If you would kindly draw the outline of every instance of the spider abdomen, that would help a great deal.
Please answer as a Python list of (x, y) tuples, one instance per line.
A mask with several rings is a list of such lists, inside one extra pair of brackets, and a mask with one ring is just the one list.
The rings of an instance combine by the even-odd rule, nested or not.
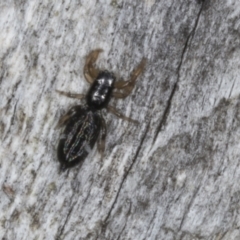
[(98, 138), (101, 126), (101, 120), (100, 116), (98, 112), (94, 112), (85, 107), (79, 106), (75, 106), (71, 111), (71, 118), (69, 118), (65, 124), (65, 128), (62, 135), (58, 145), (58, 151), (57, 149), (58, 158), (61, 164), (61, 168), (64, 169), (75, 166), (81, 161), (85, 159), (88, 154), (89, 150), (93, 148)]

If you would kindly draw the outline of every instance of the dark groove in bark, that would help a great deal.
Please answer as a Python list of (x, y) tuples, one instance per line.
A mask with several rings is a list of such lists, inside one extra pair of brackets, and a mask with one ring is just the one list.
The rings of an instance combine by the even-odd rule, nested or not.
[(146, 137), (146, 135), (149, 129), (150, 123), (149, 121), (145, 129), (143, 136), (139, 145), (137, 149), (136, 153), (130, 166), (124, 175), (121, 183), (120, 184), (118, 191), (111, 207), (104, 221), (104, 224), (102, 225), (106, 226), (106, 224), (110, 216), (115, 204), (116, 203), (121, 190), (124, 182), (125, 182), (129, 173), (133, 167), (133, 166), (135, 163), (141, 149), (143, 143)]
[(57, 234), (56, 240), (60, 240), (63, 233), (66, 225), (69, 219), (73, 209), (75, 205), (76, 204), (72, 205), (71, 209), (70, 209), (63, 225), (60, 230), (58, 236)]
[(197, 193), (198, 193), (201, 186), (201, 181), (199, 185), (200, 186), (198, 186), (193, 195), (187, 207), (186, 211), (185, 211), (183, 216), (179, 227), (179, 231), (181, 230), (183, 225), (188, 213), (189, 213), (191, 207), (197, 195)]
[(125, 222), (124, 226), (116, 240), (120, 240), (120, 238), (122, 234), (126, 227), (126, 223)]
[[(156, 218), (157, 210), (156, 210), (153, 215), (153, 216), (150, 221), (149, 224), (149, 225), (146, 232), (145, 240), (149, 239), (147, 235), (148, 235), (149, 229), (150, 231), (151, 226), (153, 226), (154, 219)], [(151, 231), (150, 232), (151, 234)]]
[(166, 124), (167, 120), (170, 110), (172, 102), (173, 97), (176, 91), (177, 87), (180, 77), (180, 72), (185, 54), (189, 45), (191, 44), (191, 40), (193, 39), (200, 17), (203, 7), (203, 3), (202, 5), (196, 19), (194, 26), (187, 39), (182, 52), (180, 62), (177, 68), (177, 79), (173, 86), (173, 87), (168, 100), (167, 103), (165, 110), (164, 110), (162, 118), (159, 124), (156, 129), (155, 135), (153, 139), (153, 144), (154, 144), (159, 133), (162, 129), (162, 127)]
[[(77, 200), (73, 203), (75, 204), (72, 204), (75, 193), (73, 190), (73, 193), (71, 197), (71, 207), (64, 222), (64, 223), (58, 232), (56, 238), (54, 239), (59, 240), (60, 240), (63, 234), (65, 227), (68, 222), (74, 207), (76, 205), (77, 201)], [(74, 175), (73, 179), (76, 179), (76, 177), (78, 173), (77, 171)], [(69, 172), (68, 173), (69, 175)]]

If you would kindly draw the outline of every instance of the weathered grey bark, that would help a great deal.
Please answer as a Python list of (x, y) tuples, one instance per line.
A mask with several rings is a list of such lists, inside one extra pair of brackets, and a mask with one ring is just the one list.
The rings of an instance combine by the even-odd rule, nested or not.
[[(239, 158), (240, 154), (240, 69), (240, 1), (223, 0), (215, 1), (178, 0), (158, 1), (151, 0), (139, 1), (85, 1), (75, 0), (69, 1), (31, 0), (19, 1), (8, 0), (0, 2), (0, 99), (0, 142), (0, 183), (2, 187), (0, 206), (0, 239), (162, 239), (166, 240), (179, 239), (189, 240), (196, 239), (240, 239), (240, 188), (239, 184), (240, 176)], [(83, 76), (84, 57), (94, 48), (103, 48), (104, 52), (98, 60), (98, 65), (109, 70), (126, 79), (131, 71), (140, 61), (143, 56), (148, 60), (145, 72), (139, 79), (133, 94), (123, 101), (112, 101), (121, 112), (141, 122), (139, 127), (106, 114), (108, 129), (105, 156), (103, 162), (95, 149), (81, 166), (61, 174), (56, 156), (56, 146), (59, 136), (59, 129), (54, 129), (59, 118), (70, 106), (80, 102), (57, 94), (54, 89), (83, 93), (89, 88)]]

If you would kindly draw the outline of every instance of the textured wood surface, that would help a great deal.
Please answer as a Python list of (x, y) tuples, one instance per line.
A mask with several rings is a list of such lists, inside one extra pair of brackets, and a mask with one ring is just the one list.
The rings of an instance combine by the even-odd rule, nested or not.
[[(156, 1), (152, 0), (138, 1), (117, 0), (107, 1), (68, 0), (64, 1), (36, 0), (15, 1), (7, 0), (0, 3), (0, 178), (1, 191), (0, 206), (0, 238), (5, 240), (46, 239), (137, 240), (177, 240), (231, 240), (240, 239), (240, 169), (239, 165), (240, 149), (240, 2), (228, 0), (211, 1), (183, 0)], [(58, 119), (69, 107), (81, 102), (57, 94), (55, 89), (85, 94), (89, 86), (83, 76), (83, 68), (86, 54), (97, 48), (105, 49), (96, 63), (101, 67), (115, 72), (118, 77), (127, 79), (133, 68), (146, 56), (147, 62), (146, 70), (139, 79), (133, 93), (125, 100), (112, 100), (112, 104), (124, 114), (140, 121), (139, 126), (120, 120), (111, 114), (105, 113), (108, 129), (105, 155), (103, 161), (95, 148), (82, 165), (61, 174), (55, 152), (61, 130), (55, 129)]]

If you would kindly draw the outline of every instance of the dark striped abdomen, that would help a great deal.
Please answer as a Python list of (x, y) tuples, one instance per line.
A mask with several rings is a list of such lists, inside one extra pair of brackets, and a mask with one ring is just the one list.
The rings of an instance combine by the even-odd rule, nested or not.
[(98, 112), (93, 112), (87, 109), (80, 106), (78, 106), (73, 109), (72, 114), (66, 124), (58, 146), (58, 158), (62, 166), (60, 166), (64, 169), (75, 166), (77, 164), (81, 161), (85, 159), (88, 154), (89, 150), (92, 149), (98, 138), (101, 126), (101, 120)]

